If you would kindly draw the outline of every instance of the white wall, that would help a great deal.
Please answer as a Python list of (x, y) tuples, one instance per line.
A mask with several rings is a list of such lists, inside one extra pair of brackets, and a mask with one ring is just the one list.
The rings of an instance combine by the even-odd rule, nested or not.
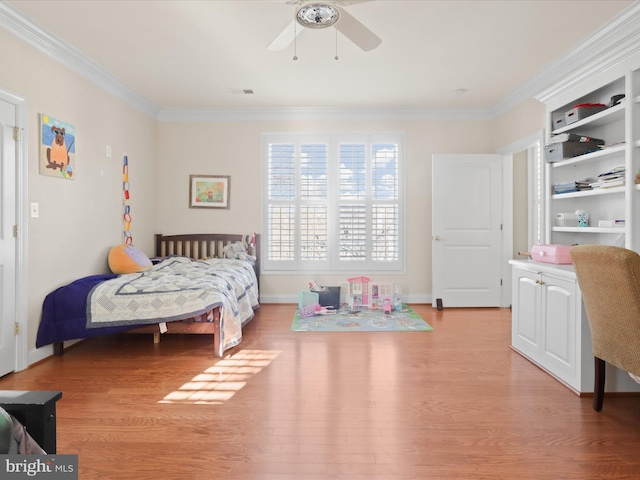
[[(26, 99), (28, 107), (28, 196), (27, 203), (36, 202), (40, 204), (40, 217), (28, 220), (28, 348), (33, 350), (44, 298), (52, 290), (80, 277), (108, 272), (107, 255), (110, 247), (122, 242), (122, 153), (128, 153), (132, 215), (132, 231), (134, 243), (151, 255), (156, 217), (156, 195), (155, 170), (157, 122), (129, 106), (0, 28), (0, 44), (2, 48), (2, 65), (0, 69), (0, 87)], [(39, 113), (44, 113), (76, 126), (76, 176), (72, 181), (39, 175)], [(105, 158), (106, 144), (112, 145), (113, 158)]]
[[(405, 275), (376, 275), (377, 280), (401, 283), (404, 297), (418, 301), (430, 298), (432, 289), (431, 272), (431, 156), (436, 153), (493, 153), (500, 147), (514, 142), (544, 128), (545, 106), (534, 100), (529, 100), (493, 120), (464, 121), (454, 120), (322, 121), (255, 121), (161, 122), (158, 129), (158, 232), (169, 234), (192, 232), (260, 233), (261, 134), (265, 132), (335, 132), (358, 131), (406, 131), (407, 266)], [(227, 210), (188, 209), (189, 174), (231, 175), (231, 208)], [(347, 280), (345, 276), (316, 275), (306, 272), (299, 275), (268, 275), (261, 279), (262, 297), (277, 301), (289, 300), (313, 278), (322, 284), (342, 285)]]
[(515, 142), (536, 132), (546, 127), (546, 109), (545, 105), (534, 99), (529, 99), (516, 106), (508, 111), (492, 120), (490, 130), (492, 138), (491, 142), (493, 151)]
[[(260, 201), (261, 133), (266, 132), (295, 132), (406, 131), (407, 267), (405, 275), (388, 276), (376, 275), (376, 280), (402, 283), (403, 295), (415, 298), (426, 298), (431, 292), (431, 158), (433, 153), (492, 153), (496, 150), (491, 146), (490, 121), (395, 120), (391, 121), (319, 121), (297, 122), (278, 121), (242, 122), (168, 122), (159, 124), (158, 157), (158, 231), (165, 234), (192, 232), (208, 232), (245, 233), (260, 232)], [(231, 175), (231, 208), (227, 210), (188, 209), (189, 174)], [(346, 281), (346, 276), (319, 276), (311, 272), (298, 275), (275, 275), (263, 276), (261, 282), (261, 295), (275, 300), (295, 296), (313, 278), (321, 283), (339, 285)]]

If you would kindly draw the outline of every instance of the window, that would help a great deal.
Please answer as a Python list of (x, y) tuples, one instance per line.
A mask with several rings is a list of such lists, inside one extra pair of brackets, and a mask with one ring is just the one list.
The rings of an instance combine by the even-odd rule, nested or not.
[(266, 234), (262, 259), (263, 272), (292, 273), (302, 271), (343, 272), (401, 272), (404, 268), (404, 161), (404, 134), (279, 135), (266, 133), (263, 137), (263, 230)]

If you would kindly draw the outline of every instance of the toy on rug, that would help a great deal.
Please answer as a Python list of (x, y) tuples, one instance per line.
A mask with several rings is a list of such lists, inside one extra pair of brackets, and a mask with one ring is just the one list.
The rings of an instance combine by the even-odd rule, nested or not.
[(224, 258), (233, 259), (238, 259), (242, 260), (255, 261), (256, 257), (247, 253), (246, 245), (242, 241), (237, 241), (229, 244), (223, 247), (223, 252)]
[(299, 316), (304, 318), (313, 316), (318, 315), (326, 315), (335, 314), (336, 310), (332, 306), (324, 307), (319, 304), (310, 304), (299, 308), (298, 313)]
[(385, 298), (383, 301), (382, 306), (382, 310), (384, 314), (391, 314), (393, 309), (391, 299)]

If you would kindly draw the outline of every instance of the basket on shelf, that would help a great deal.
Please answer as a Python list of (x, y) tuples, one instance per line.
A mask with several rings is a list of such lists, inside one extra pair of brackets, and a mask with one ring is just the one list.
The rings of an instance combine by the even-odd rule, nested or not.
[(548, 144), (544, 146), (545, 152), (545, 158), (548, 163), (553, 163), (568, 158), (570, 158), (585, 154), (590, 152), (599, 150), (599, 144), (600, 140), (596, 141), (589, 141), (583, 142), (573, 141), (569, 141), (558, 143)]
[[(561, 227), (578, 227), (579, 223), (579, 216), (574, 213), (556, 213), (556, 226)], [(584, 216), (588, 225), (589, 219), (589, 215), (587, 212)]]

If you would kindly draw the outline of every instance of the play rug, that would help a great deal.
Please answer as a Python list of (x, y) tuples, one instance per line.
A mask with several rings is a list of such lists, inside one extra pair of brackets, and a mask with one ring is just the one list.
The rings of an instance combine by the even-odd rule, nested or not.
[(430, 331), (434, 329), (408, 306), (404, 304), (401, 311), (394, 311), (389, 314), (385, 314), (380, 310), (367, 310), (340, 309), (337, 314), (325, 315), (317, 315), (309, 317), (300, 317), (296, 311), (291, 328), (292, 331), (348, 332), (353, 331)]

